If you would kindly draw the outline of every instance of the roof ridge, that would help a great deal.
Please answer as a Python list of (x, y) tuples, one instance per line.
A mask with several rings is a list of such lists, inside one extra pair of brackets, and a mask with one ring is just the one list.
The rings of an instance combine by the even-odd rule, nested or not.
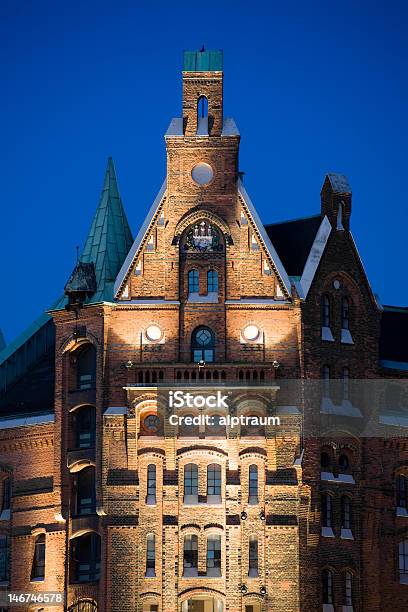
[(264, 224), (264, 227), (268, 227), (276, 225), (281, 225), (287, 223), (292, 223), (294, 222), (307, 220), (319, 218), (321, 217), (320, 213), (316, 213), (318, 214), (298, 218), (275, 222), (271, 223)]
[(383, 310), (391, 312), (399, 312), (408, 313), (408, 307), (399, 306), (389, 305), (383, 305)]

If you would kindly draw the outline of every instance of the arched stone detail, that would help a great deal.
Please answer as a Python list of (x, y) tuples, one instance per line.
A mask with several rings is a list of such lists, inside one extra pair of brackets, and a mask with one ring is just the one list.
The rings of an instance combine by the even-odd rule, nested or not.
[(189, 214), (179, 221), (176, 227), (174, 240), (177, 244), (181, 236), (186, 229), (200, 220), (205, 219), (217, 226), (223, 234), (227, 245), (233, 244), (231, 234), (229, 227), (224, 220), (214, 213), (204, 209), (199, 209)]

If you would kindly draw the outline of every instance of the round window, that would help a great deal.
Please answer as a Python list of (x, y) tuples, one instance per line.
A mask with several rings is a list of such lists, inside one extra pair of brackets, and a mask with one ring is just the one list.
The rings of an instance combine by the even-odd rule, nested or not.
[(205, 185), (211, 182), (213, 178), (214, 174), (212, 167), (208, 164), (204, 162), (200, 162), (193, 167), (191, 174), (193, 181), (199, 185)]
[(144, 429), (152, 433), (156, 432), (159, 430), (160, 424), (160, 420), (158, 416), (154, 414), (149, 414), (144, 420), (143, 425)]
[(257, 340), (260, 334), (260, 332), (257, 326), (253, 325), (249, 325), (243, 329), (243, 337), (248, 341), (253, 342)]
[(146, 330), (145, 334), (147, 339), (152, 342), (156, 342), (161, 339), (162, 335), (162, 331), (158, 325), (149, 325)]

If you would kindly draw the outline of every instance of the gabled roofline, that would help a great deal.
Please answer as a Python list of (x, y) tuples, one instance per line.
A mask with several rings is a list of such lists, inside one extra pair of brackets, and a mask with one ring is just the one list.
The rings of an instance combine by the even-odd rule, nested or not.
[(118, 298), (123, 285), (127, 278), (142, 245), (145, 236), (152, 224), (166, 192), (167, 182), (165, 179), (150, 209), (124, 262), (116, 278), (114, 285), (114, 298)]
[(238, 179), (238, 192), (248, 210), (248, 212), (257, 230), (262, 243), (269, 256), (270, 260), (275, 272), (286, 290), (288, 296), (291, 296), (291, 284), (288, 276), (282, 262), (279, 257), (263, 225), (253, 204), (242, 183), (241, 179)]

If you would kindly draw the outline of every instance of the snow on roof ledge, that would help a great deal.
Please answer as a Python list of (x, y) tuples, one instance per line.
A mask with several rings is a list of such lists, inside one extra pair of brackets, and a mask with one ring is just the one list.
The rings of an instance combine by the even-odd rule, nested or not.
[[(168, 137), (181, 137), (184, 135), (183, 130), (183, 118), (173, 118), (170, 122), (169, 126), (165, 134), (165, 138)], [(225, 118), (223, 122), (223, 128), (221, 136), (225, 137), (234, 136), (240, 136), (238, 128), (233, 118)], [(196, 135), (208, 135), (208, 127), (206, 130), (207, 123), (201, 123), (201, 128), (199, 128)]]
[(0, 418), (0, 429), (7, 429), (26, 426), (40, 425), (49, 423), (53, 423), (55, 419), (54, 412), (49, 414), (35, 415), (28, 416), (12, 417)]
[(342, 174), (334, 173), (328, 173), (328, 177), (332, 188), (334, 193), (345, 194), (351, 194), (351, 187), (348, 180), (347, 176)]
[(311, 285), (325, 248), (332, 229), (331, 225), (326, 215), (322, 221), (312, 246), (304, 268), (300, 282), (300, 285), (302, 289), (303, 297), (306, 298)]

